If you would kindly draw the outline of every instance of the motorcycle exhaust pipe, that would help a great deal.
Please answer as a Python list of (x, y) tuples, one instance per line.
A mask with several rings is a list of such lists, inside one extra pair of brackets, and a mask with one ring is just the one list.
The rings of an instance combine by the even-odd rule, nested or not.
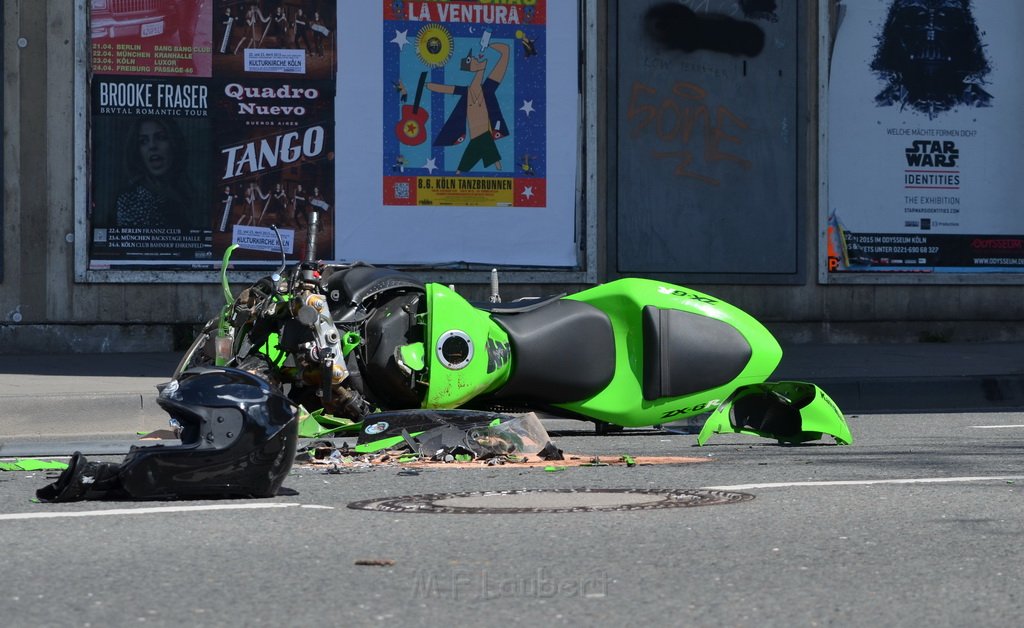
[(305, 261), (312, 264), (316, 258), (316, 254), (315, 249), (318, 229), (319, 213), (316, 209), (309, 213), (309, 225), (307, 235), (307, 244), (306, 257)]
[(489, 299), (490, 303), (501, 303), (499, 291), (498, 273), (497, 269), (492, 269), (490, 274), (491, 292)]

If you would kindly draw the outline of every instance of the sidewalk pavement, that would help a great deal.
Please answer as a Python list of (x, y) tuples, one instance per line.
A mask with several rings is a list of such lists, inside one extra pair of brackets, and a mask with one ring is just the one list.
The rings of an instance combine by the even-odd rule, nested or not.
[[(784, 346), (784, 359), (770, 380), (796, 380), (813, 382), (827, 392), (847, 415), (871, 413), (916, 412), (1002, 411), (1024, 409), (1024, 343), (925, 343), (917, 344), (796, 344)], [(156, 385), (168, 381), (180, 357), (179, 353), (22, 355), (0, 356), (0, 438), (20, 437), (122, 435), (165, 428), (168, 416), (155, 404)]]

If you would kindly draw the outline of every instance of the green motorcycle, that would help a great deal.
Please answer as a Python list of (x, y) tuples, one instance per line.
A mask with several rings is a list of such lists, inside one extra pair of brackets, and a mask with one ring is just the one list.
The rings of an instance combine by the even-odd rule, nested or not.
[(708, 294), (659, 281), (635, 278), (620, 279), (573, 294), (508, 302), (471, 303), (448, 286), (423, 282), (399, 270), (362, 264), (328, 264), (308, 258), (287, 271), (283, 268), (232, 297), (225, 277), (231, 251), (224, 256), (224, 288), (228, 302), (220, 316), (211, 320), (184, 357), (175, 375), (194, 366), (215, 363), (254, 372), (287, 392), (292, 399), (318, 415), (359, 422), (374, 412), (415, 408), (537, 410), (595, 422), (601, 428), (658, 426), (713, 412), (698, 441), (703, 444), (712, 433), (730, 431), (770, 436), (787, 443), (813, 440), (829, 434), (842, 444), (853, 442), (841, 411), (816, 385), (796, 382), (765, 383), (781, 360), (782, 349), (769, 331), (749, 314)]

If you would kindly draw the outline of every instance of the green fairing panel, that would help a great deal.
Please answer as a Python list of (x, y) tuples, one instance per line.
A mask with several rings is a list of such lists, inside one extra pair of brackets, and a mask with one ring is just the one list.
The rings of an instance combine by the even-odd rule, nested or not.
[[(738, 387), (765, 381), (776, 368), (782, 358), (782, 351), (777, 341), (761, 323), (745, 312), (712, 296), (687, 288), (648, 279), (627, 278), (594, 287), (567, 297), (592, 304), (609, 315), (615, 336), (616, 368), (612, 382), (600, 393), (583, 401), (557, 405), (562, 408), (626, 427), (639, 427), (671, 422), (706, 412), (715, 407)], [(649, 399), (644, 399), (644, 307), (678, 311), (711, 319), (736, 330), (749, 347), (749, 359), (732, 378), (712, 387), (687, 394)], [(702, 347), (706, 354), (715, 348), (711, 345)]]
[(417, 342), (407, 345), (403, 345), (398, 348), (400, 358), (402, 363), (412, 370), (417, 371), (422, 371), (425, 367), (425, 351), (423, 343)]
[[(366, 453), (373, 453), (399, 446), (406, 441), (403, 436), (395, 436), (354, 446), (354, 451), (361, 454)], [(417, 436), (423, 432), (414, 432), (409, 435), (413, 437)]]
[(423, 407), (440, 409), (455, 408), (483, 394), (497, 389), (507, 381), (511, 370), (511, 360), (505, 359), (509, 352), (509, 341), (507, 333), (491, 319), (488, 313), (474, 307), (456, 292), (441, 284), (430, 283), (426, 285), (428, 302), (428, 333), (429, 341), (424, 349), (424, 357), (429, 373), (429, 385)]
[(826, 434), (832, 436), (839, 445), (849, 445), (853, 443), (853, 438), (842, 412), (831, 398), (813, 383), (785, 381), (781, 382), (767, 382), (739, 388), (709, 417), (698, 436), (698, 445), (703, 445), (713, 434), (730, 433), (743, 433), (777, 440), (784, 443), (799, 443), (821, 439)]

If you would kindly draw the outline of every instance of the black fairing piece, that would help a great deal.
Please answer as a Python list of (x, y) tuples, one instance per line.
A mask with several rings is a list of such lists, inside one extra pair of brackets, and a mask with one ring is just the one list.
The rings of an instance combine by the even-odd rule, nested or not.
[(357, 446), (399, 436), (403, 433), (416, 434), (440, 427), (451, 426), (462, 429), (487, 426), (495, 421), (510, 420), (511, 416), (500, 413), (478, 410), (454, 409), (426, 409), (415, 408), (411, 409), (377, 412), (365, 420), (357, 440)]
[(365, 265), (357, 265), (336, 272), (327, 277), (325, 285), (329, 307), (335, 322), (339, 322), (362, 318), (366, 314), (359, 308), (366, 300), (385, 292), (398, 289), (425, 293), (425, 285), (413, 276), (395, 269)]
[(643, 390), (645, 400), (686, 395), (726, 384), (740, 374), (750, 360), (752, 350), (746, 339), (731, 325), (713, 318), (689, 312), (646, 306), (643, 311)]
[(592, 396), (604, 389), (613, 378), (615, 367), (615, 347), (612, 327), (607, 315), (592, 305), (578, 301), (562, 299), (533, 310), (518, 314), (494, 314), (492, 318), (508, 332), (514, 358), (513, 369), (509, 381), (495, 394), (496, 398), (511, 400), (527, 400), (548, 403), (564, 403), (582, 400)]
[(294, 318), (289, 318), (281, 326), (278, 342), (278, 346), (282, 351), (293, 352), (299, 351), (301, 346), (306, 343), (312, 342), (316, 339), (312, 328), (309, 326)]
[(414, 408), (419, 406), (420, 398), (416, 391), (412, 372), (401, 368), (398, 363), (394, 348), (416, 342), (422, 342), (423, 326), (417, 324), (416, 316), (424, 306), (422, 296), (418, 292), (394, 295), (376, 308), (366, 324), (365, 381), (376, 399), (388, 408)]
[(297, 408), (290, 400), (264, 380), (248, 372), (223, 367), (191, 369), (164, 388), (157, 399), (158, 404), (182, 425), (181, 445), (136, 447), (126, 457), (119, 472), (124, 491), (136, 498), (248, 497), (269, 497), (275, 494), (289, 471), (295, 456), (298, 429)]

